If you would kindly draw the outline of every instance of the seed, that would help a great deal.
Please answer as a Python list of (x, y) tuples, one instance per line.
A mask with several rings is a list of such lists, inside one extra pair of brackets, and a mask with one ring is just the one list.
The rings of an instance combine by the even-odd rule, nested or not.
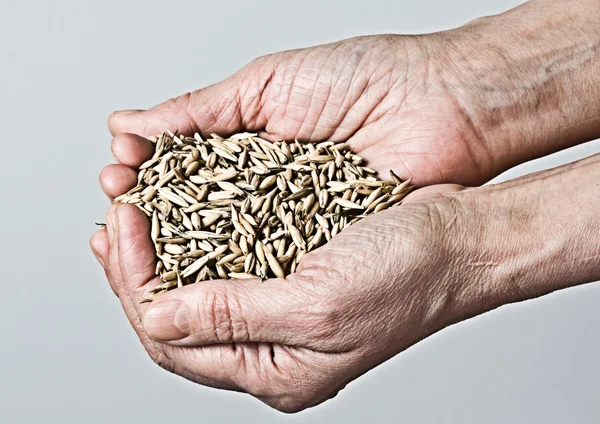
[(398, 185), (402, 183), (402, 180), (392, 171), (394, 170), (390, 170), (390, 175), (394, 183)]
[(171, 170), (158, 180), (154, 186), (157, 189), (163, 186), (173, 179), (175, 176), (175, 171)]
[(260, 242), (256, 244), (255, 249), (256, 257), (258, 261), (262, 264), (263, 263), (265, 263), (266, 259), (263, 247), (264, 245)]
[(194, 263), (183, 270), (182, 275), (185, 278), (193, 274), (199, 270), (205, 265), (207, 264), (209, 260), (208, 256), (205, 256), (196, 260)]
[(374, 213), (377, 213), (388, 208), (391, 204), (390, 202), (383, 202), (376, 206), (374, 210)]
[(303, 212), (306, 214), (310, 211), (314, 203), (315, 199), (315, 197), (313, 193), (309, 192), (308, 196), (304, 199), (303, 204)]
[(258, 225), (258, 224), (252, 215), (246, 214), (248, 213), (243, 213), (242, 216), (248, 223), (254, 227), (257, 227)]
[(368, 208), (382, 193), (383, 191), (382, 187), (379, 187), (373, 191), (363, 202), (362, 205), (364, 208)]
[(218, 221), (221, 217), (221, 215), (217, 214), (209, 214), (206, 216), (201, 221), (202, 227), (209, 227), (211, 226)]
[(255, 257), (253, 253), (249, 253), (246, 257), (244, 263), (244, 268), (245, 272), (249, 272), (254, 268), (255, 264)]
[(200, 230), (202, 227), (202, 221), (199, 214), (197, 212), (193, 212), (192, 214), (191, 212), (191, 223), (193, 227), (193, 229), (198, 230)]
[(388, 194), (384, 194), (384, 195), (379, 197), (370, 204), (367, 208), (367, 213), (374, 211), (379, 204), (386, 201), (389, 196)]
[(181, 237), (160, 237), (162, 238), (158, 238), (155, 240), (156, 242), (174, 244), (184, 244), (188, 242), (188, 239)]
[(160, 233), (160, 224), (156, 210), (155, 210), (152, 216), (151, 234), (151, 238), (154, 242), (157, 239)]
[(335, 193), (339, 192), (343, 192), (352, 187), (351, 186), (351, 185), (345, 182), (331, 181), (327, 183), (328, 188), (329, 186), (329, 191)]
[(230, 192), (242, 196), (246, 193), (242, 190), (234, 184), (226, 181), (218, 181), (217, 184), (223, 191)]
[(189, 230), (194, 230), (194, 227), (191, 220), (190, 219), (185, 213), (181, 213), (180, 211), (180, 213), (182, 217), (182, 222), (183, 226), (187, 228)]
[(222, 200), (231, 199), (235, 197), (235, 194), (228, 191), (219, 191), (215, 192), (209, 193), (208, 197), (208, 201), (215, 201)]
[(230, 274), (229, 272), (229, 278), (236, 279), (258, 279), (259, 277), (255, 275), (248, 273), (235, 273), (231, 272)]
[(200, 163), (197, 161), (193, 161), (193, 162), (186, 166), (185, 173), (186, 176), (189, 176), (193, 174), (197, 171), (200, 166)]
[(218, 261), (217, 264), (218, 265), (222, 265), (226, 264), (231, 263), (237, 258), (241, 256), (241, 252), (239, 253), (235, 252), (225, 256)]
[(190, 205), (180, 196), (165, 188), (160, 188), (158, 189), (159, 197), (166, 199), (171, 202), (184, 207), (189, 207)]
[(177, 272), (175, 271), (170, 271), (161, 275), (161, 277), (164, 281), (168, 281), (173, 280), (177, 278)]
[(329, 228), (329, 224), (327, 220), (324, 217), (317, 213), (316, 215), (315, 213), (315, 217), (320, 226), (324, 228)]
[(195, 204), (199, 202), (194, 197), (187, 193), (185, 191), (178, 188), (170, 185), (169, 187), (182, 198), (187, 202), (190, 204)]
[(319, 228), (316, 233), (315, 235), (309, 244), (307, 248), (308, 252), (319, 246), (321, 242), (322, 238), (323, 232), (321, 228)]
[(198, 240), (215, 239), (221, 239), (221, 240), (230, 238), (228, 237), (230, 236), (223, 234), (219, 234), (211, 232), (205, 231), (190, 231), (185, 233), (185, 235), (189, 236), (191, 238), (200, 239)]
[(305, 242), (299, 230), (295, 226), (291, 225), (290, 224), (289, 229), (292, 239), (294, 243), (300, 250), (305, 250), (306, 246)]
[(303, 188), (305, 189), (300, 189), (292, 194), (285, 198), (284, 201), (294, 201), (305, 198), (309, 195), (310, 195), (314, 192), (313, 188)]
[(410, 189), (410, 183), (412, 179), (412, 178), (409, 179), (399, 184), (393, 189), (391, 193), (392, 195), (396, 195), (401, 193), (405, 191), (409, 191)]
[(220, 278), (261, 279), (273, 277), (282, 278), (295, 271), (305, 253), (318, 248), (344, 229), (366, 216), (399, 204), (412, 189), (410, 180), (404, 181), (390, 171), (391, 183), (377, 179), (375, 171), (362, 165), (363, 159), (352, 153), (347, 145), (324, 142), (317, 144), (269, 142), (249, 133), (242, 133), (226, 138), (213, 134), (205, 139), (198, 134), (191, 137), (166, 133), (149, 139), (155, 146), (153, 157), (140, 166), (137, 186), (114, 200), (123, 203), (134, 204), (151, 219), (150, 237), (155, 245), (157, 260), (155, 271), (165, 282), (155, 286), (142, 301), (150, 302), (163, 292), (201, 281)]
[(329, 194), (327, 190), (322, 188), (319, 194), (319, 204), (321, 208), (326, 208), (329, 204)]
[(277, 247), (277, 257), (285, 255), (286, 243), (286, 239), (284, 238), (280, 239), (278, 239), (279, 245)]
[(365, 208), (364, 207), (353, 202), (348, 200), (336, 198), (334, 201), (337, 204), (345, 208), (362, 210)]
[(266, 190), (268, 189), (276, 183), (277, 179), (277, 175), (273, 175), (266, 177), (260, 184), (258, 188), (258, 189), (262, 190)]
[[(283, 269), (275, 257), (272, 253), (268, 248), (263, 248), (263, 251), (268, 263), (271, 270), (272, 270), (276, 277), (283, 278), (285, 278), (285, 273)], [(261, 245), (263, 244), (259, 242), (256, 246)]]
[(185, 248), (180, 245), (176, 244), (165, 244), (164, 247), (165, 252), (166, 252), (173, 255), (179, 255), (184, 253), (185, 252)]

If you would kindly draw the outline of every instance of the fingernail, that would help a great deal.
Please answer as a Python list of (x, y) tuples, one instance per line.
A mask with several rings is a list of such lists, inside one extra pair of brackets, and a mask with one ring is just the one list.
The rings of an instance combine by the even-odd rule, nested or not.
[(94, 255), (102, 267), (103, 268), (105, 268), (105, 264), (100, 255), (96, 250), (92, 248), (92, 251)]
[(147, 333), (151, 338), (160, 341), (173, 341), (181, 339), (189, 335), (190, 329), (188, 309), (180, 300), (171, 300), (160, 302), (153, 306), (146, 314), (144, 321), (144, 326)]

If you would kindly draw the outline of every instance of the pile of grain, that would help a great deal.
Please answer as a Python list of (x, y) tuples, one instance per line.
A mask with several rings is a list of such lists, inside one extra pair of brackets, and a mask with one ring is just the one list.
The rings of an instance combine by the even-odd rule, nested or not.
[(164, 282), (155, 288), (143, 301), (151, 301), (161, 292), (208, 279), (284, 277), (294, 271), (305, 254), (321, 246), (345, 228), (366, 216), (399, 204), (412, 188), (407, 181), (402, 181), (391, 171), (392, 183), (377, 179), (375, 171), (363, 165), (363, 159), (349, 150), (347, 145), (324, 142), (316, 144), (279, 142), (271, 143), (249, 133), (236, 134), (226, 139), (214, 134), (205, 141), (197, 134), (193, 137), (182, 137), (170, 133), (150, 138), (155, 145), (154, 156), (140, 167), (137, 186), (115, 200), (136, 205), (151, 219), (151, 237), (156, 247), (157, 261), (156, 272)]

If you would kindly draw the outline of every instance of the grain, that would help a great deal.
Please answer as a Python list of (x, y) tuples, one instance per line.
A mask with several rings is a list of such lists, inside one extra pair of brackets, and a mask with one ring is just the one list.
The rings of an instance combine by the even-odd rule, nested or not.
[(346, 144), (268, 142), (251, 133), (242, 133), (226, 138), (213, 134), (205, 139), (198, 134), (190, 137), (166, 133), (149, 139), (155, 144), (154, 156), (140, 166), (137, 186), (114, 200), (135, 205), (147, 215), (151, 222), (150, 237), (155, 247), (158, 260), (155, 271), (164, 282), (154, 287), (142, 301), (150, 302), (163, 292), (202, 281), (220, 278), (249, 279), (284, 278), (295, 270), (305, 254), (325, 244), (341, 231), (366, 216), (399, 204), (413, 188), (409, 180), (404, 181), (390, 170), (391, 182), (377, 180), (375, 170), (364, 166), (363, 158), (351, 152)]

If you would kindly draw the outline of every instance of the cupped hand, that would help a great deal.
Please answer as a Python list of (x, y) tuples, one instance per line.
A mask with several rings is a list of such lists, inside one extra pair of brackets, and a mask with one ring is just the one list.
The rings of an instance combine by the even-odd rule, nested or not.
[[(113, 205), (107, 217), (108, 228), (93, 235), (91, 244), (140, 339), (153, 359), (160, 365), (191, 380), (216, 387), (246, 391), (282, 411), (296, 411), (326, 400), (357, 376), (456, 319), (457, 290), (465, 290), (461, 271), (452, 266), (458, 234), (451, 238), (455, 205), (450, 194), (460, 187), (440, 185), (417, 191), (401, 207), (373, 216), (343, 231), (327, 245), (304, 257), (297, 272), (284, 280), (252, 281), (214, 281), (188, 286), (165, 294), (150, 305), (138, 303), (160, 280), (154, 276), (155, 251), (149, 237), (148, 221), (137, 209), (126, 205)], [(277, 54), (258, 59), (225, 81), (166, 102), (147, 111), (132, 110), (113, 114), (108, 124), (113, 136), (112, 150), (119, 164), (104, 168), (101, 177), (102, 189), (113, 198), (136, 185), (136, 168), (150, 156), (153, 148), (145, 138), (166, 130), (228, 134), (243, 130), (258, 131), (266, 138), (345, 141), (384, 176), (391, 168), (404, 179), (411, 178), (419, 185), (448, 182), (481, 183), (499, 170), (478, 132), (437, 73), (438, 64), (431, 54), (439, 49), (434, 38), (387, 36), (353, 39), (329, 45)]]
[(192, 381), (216, 387), (248, 392), (279, 410), (293, 412), (315, 405), (333, 396), (351, 380), (451, 322), (463, 308), (456, 304), (457, 290), (464, 290), (462, 274), (453, 265), (453, 248), (457, 242), (448, 229), (455, 209), (449, 195), (458, 189), (453, 186), (438, 186), (416, 194), (403, 205), (368, 218), (346, 229), (327, 244), (304, 257), (297, 272), (284, 279), (205, 281), (162, 294), (151, 305), (139, 303), (160, 280), (154, 275), (155, 251), (149, 236), (149, 221), (136, 207), (114, 204), (108, 213), (106, 234), (109, 240), (107, 251), (99, 253), (111, 285), (119, 297), (129, 319), (150, 356), (161, 366)]
[[(257, 282), (216, 281), (190, 286), (163, 295), (150, 306), (138, 302), (160, 280), (154, 276), (155, 251), (149, 237), (147, 219), (134, 208), (114, 205), (107, 216), (108, 227), (92, 236), (91, 244), (140, 339), (153, 359), (167, 369), (202, 384), (247, 391), (282, 411), (300, 410), (334, 395), (344, 384), (444, 325), (455, 275), (449, 270), (443, 221), (451, 214), (451, 204), (441, 193), (455, 191), (455, 186), (434, 186), (414, 194), (401, 206), (346, 229), (329, 243), (303, 259), (297, 272), (284, 280)], [(226, 134), (244, 130), (257, 130), (266, 138), (346, 141), (385, 177), (390, 169), (420, 185), (448, 181), (481, 182), (488, 178), (493, 167), (476, 131), (439, 79), (429, 52), (434, 41), (395, 36), (359, 38), (309, 49), (286, 52), (258, 59), (227, 80), (210, 87), (172, 99), (149, 110), (116, 112), (108, 122), (114, 137), (111, 150), (119, 163), (105, 168), (101, 176), (102, 189), (113, 198), (136, 185), (136, 168), (152, 154), (152, 145), (144, 138), (166, 130)]]
[[(248, 392), (282, 411), (297, 411), (327, 399), (360, 374), (444, 326), (504, 303), (540, 295), (552, 290), (597, 279), (597, 246), (589, 242), (598, 207), (585, 204), (594, 197), (597, 164), (583, 164), (576, 170), (563, 169), (494, 190), (495, 203), (485, 209), (473, 191), (456, 186), (435, 185), (411, 194), (403, 205), (370, 217), (343, 231), (329, 243), (304, 257), (297, 272), (284, 280), (250, 281), (213, 281), (187, 286), (162, 295), (149, 306), (138, 301), (161, 280), (154, 276), (154, 253), (146, 218), (131, 205), (114, 205), (107, 216), (108, 228), (93, 235), (91, 244), (137, 333), (153, 359), (165, 368), (199, 383)], [(153, 151), (145, 137), (166, 131), (230, 134), (244, 130), (257, 131), (265, 138), (345, 141), (385, 177), (389, 169), (420, 186), (450, 182), (477, 186), (510, 166), (597, 137), (597, 96), (590, 96), (594, 34), (577, 30), (597, 18), (591, 5), (588, 10), (566, 1), (558, 15), (543, 2), (529, 2), (515, 11), (450, 32), (421, 36), (377, 36), (357, 38), (323, 46), (261, 57), (221, 83), (174, 98), (149, 110), (122, 111), (111, 115), (112, 149), (119, 164), (106, 167), (101, 176), (102, 188), (112, 198), (136, 185), (136, 169)], [(590, 192), (579, 198), (569, 182), (577, 181)], [(560, 213), (574, 204), (578, 204), (578, 220)], [(479, 222), (474, 216), (490, 216), (485, 229), (473, 229)], [(508, 239), (503, 247), (489, 242)], [(556, 189), (549, 196), (550, 178)], [(562, 37), (569, 28), (573, 37)]]
[[(354, 38), (331, 44), (274, 54), (257, 59), (229, 78), (216, 84), (169, 100), (147, 111), (134, 110), (117, 112), (110, 118), (109, 127), (113, 135), (131, 133), (146, 137), (168, 130), (189, 134), (193, 132), (227, 134), (243, 131), (259, 131), (264, 138), (291, 140), (348, 142), (352, 149), (366, 159), (372, 167), (387, 176), (389, 169), (394, 169), (402, 179), (413, 178), (413, 183), (420, 185), (439, 183), (481, 184), (494, 176), (505, 165), (494, 162), (490, 149), (444, 78), (451, 66), (443, 35), (411, 37), (389, 35)], [(122, 151), (126, 149), (119, 146), (120, 137), (112, 148)]]

